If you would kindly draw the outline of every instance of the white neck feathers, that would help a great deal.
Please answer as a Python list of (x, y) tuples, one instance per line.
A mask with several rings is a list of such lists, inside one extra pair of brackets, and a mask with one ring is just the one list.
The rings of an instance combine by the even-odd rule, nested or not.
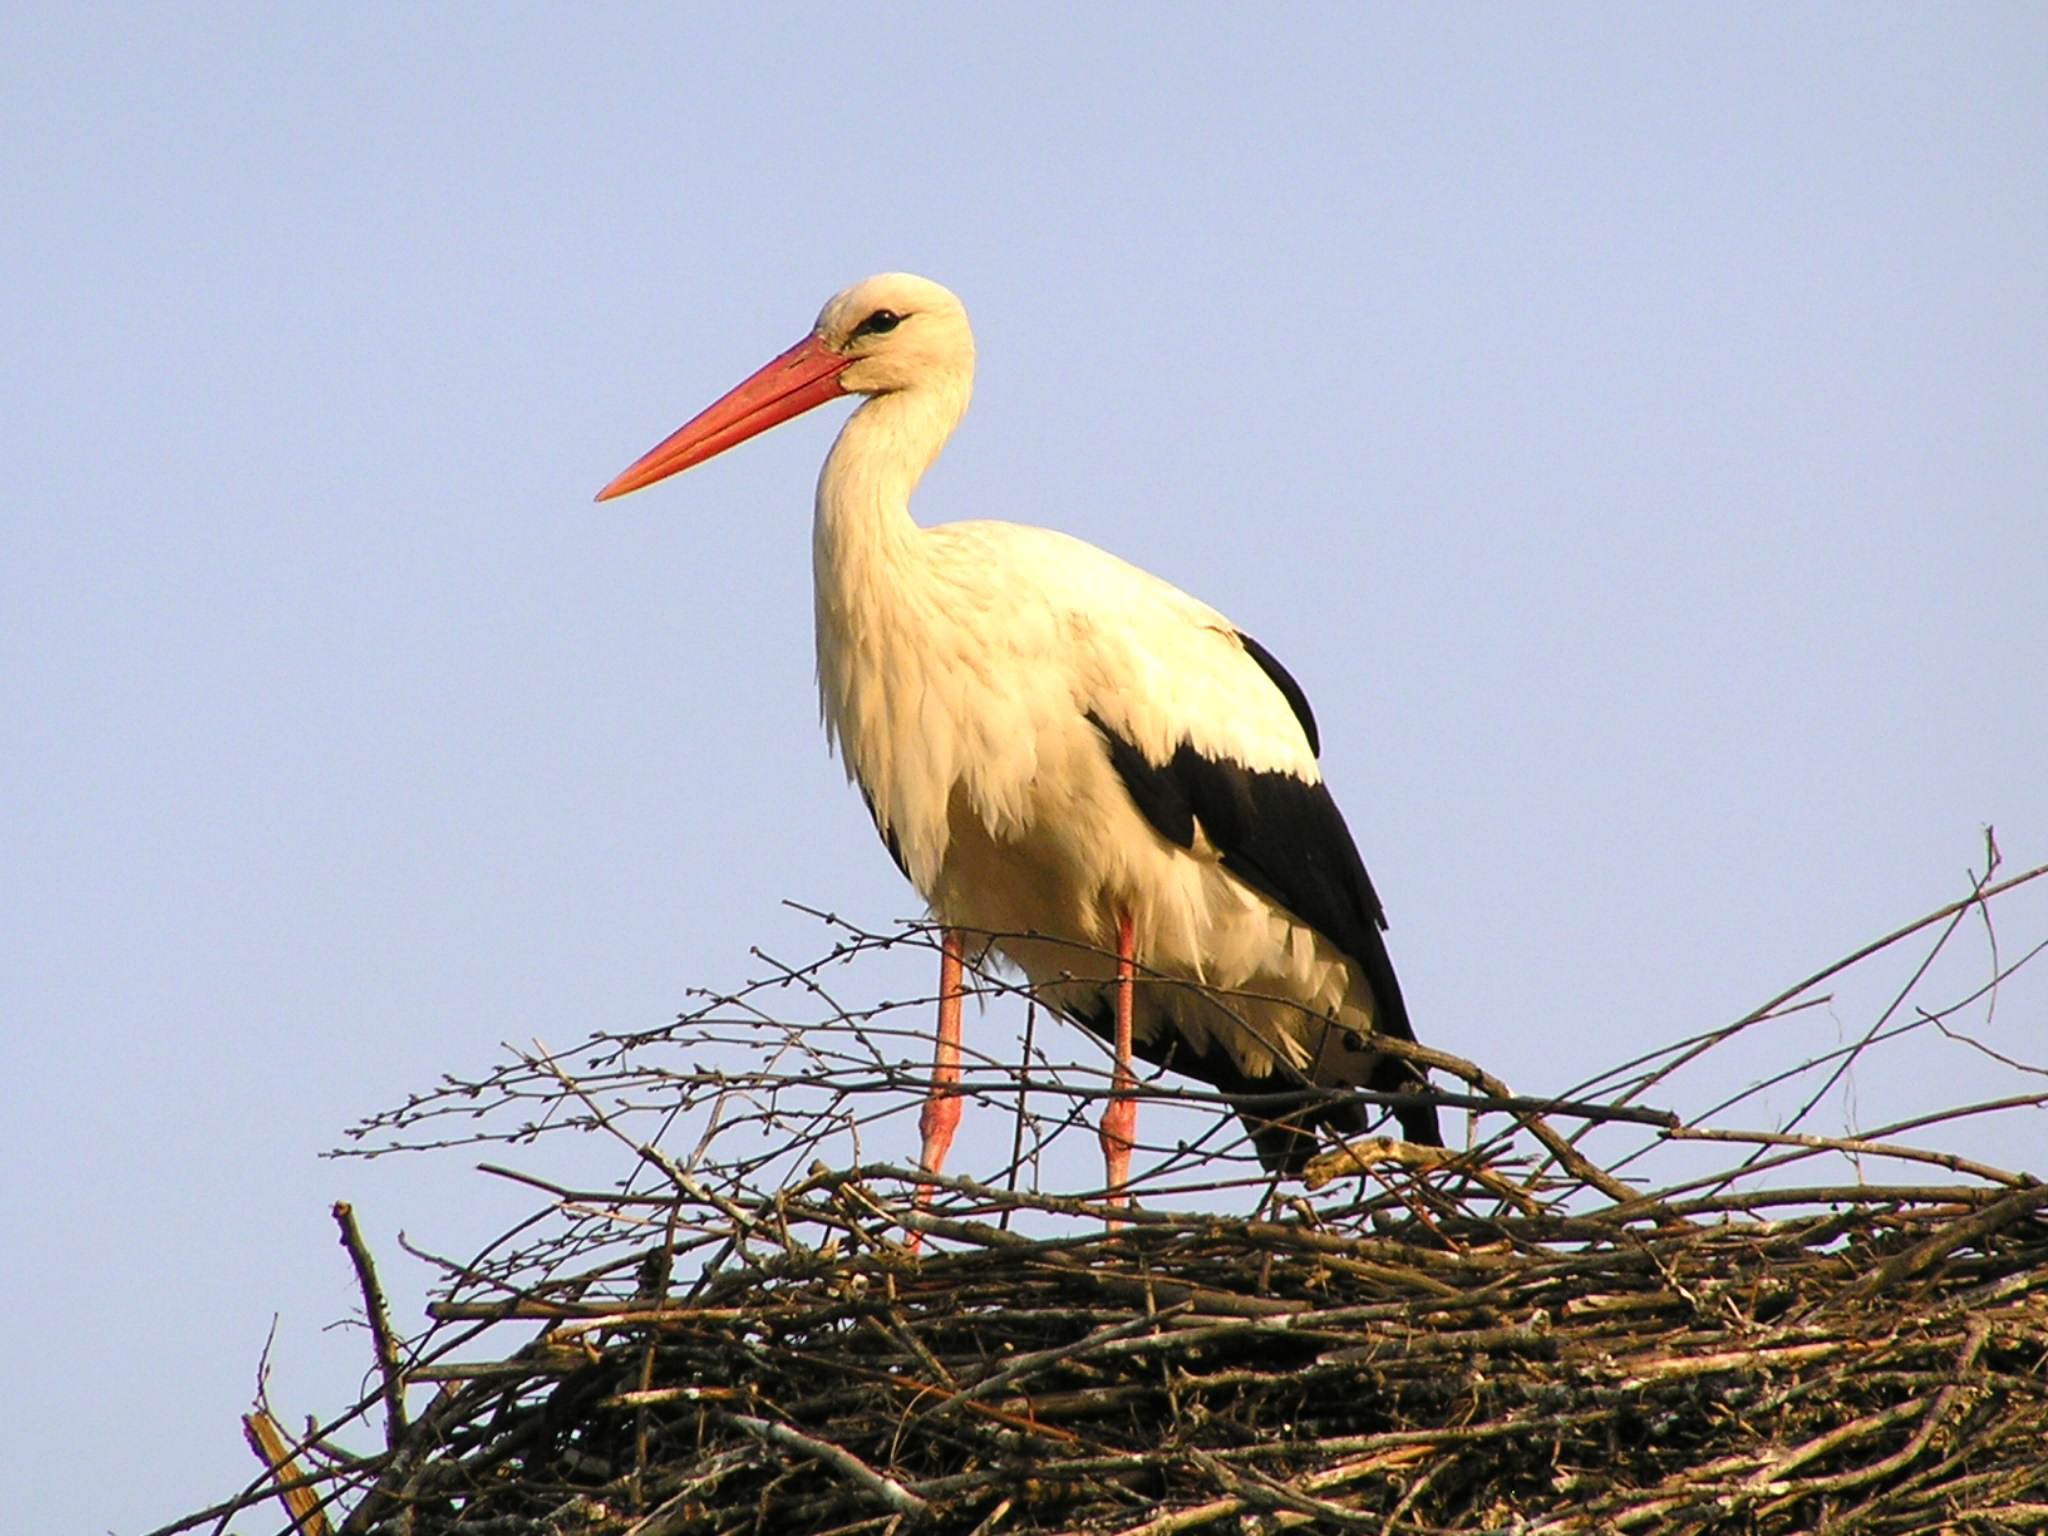
[(928, 742), (918, 763), (894, 761), (892, 743), (916, 741), (921, 733), (908, 728), (922, 701), (937, 614), (927, 591), (929, 579), (908, 500), (968, 404), (969, 382), (939, 377), (912, 388), (871, 397), (844, 425), (819, 477), (813, 535), (818, 680), (824, 726), (851, 776), (861, 785), (884, 833), (900, 840), (900, 853), (920, 889), (928, 889), (944, 845), (943, 825), (908, 826), (909, 797), (920, 793), (942, 811), (947, 798), (936, 782), (911, 784), (904, 777), (943, 779), (953, 768), (943, 743)]

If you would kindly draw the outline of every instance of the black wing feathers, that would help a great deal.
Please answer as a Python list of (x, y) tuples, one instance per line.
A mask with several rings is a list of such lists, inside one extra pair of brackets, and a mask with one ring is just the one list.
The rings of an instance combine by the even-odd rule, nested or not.
[(885, 828), (873, 797), (864, 783), (859, 786), (862, 796), (878, 834), (882, 839), (893, 862), (906, 879), (910, 878), (908, 867), (902, 855), (900, 844), (893, 828)]
[(1174, 764), (1156, 768), (1135, 745), (1110, 728), (1098, 715), (1091, 711), (1085, 716), (1103, 737), (1113, 765), (1145, 820), (1164, 838), (1185, 850), (1193, 844), (1195, 811), (1185, 778), (1175, 772)]
[[(1142, 815), (1161, 835), (1182, 848), (1193, 847), (1197, 821), (1228, 871), (1314, 928), (1360, 967), (1376, 1001), (1376, 1031), (1398, 1040), (1414, 1041), (1414, 1033), (1381, 931), (1385, 926), (1384, 911), (1351, 835), (1327, 787), (1284, 772), (1256, 771), (1226, 758), (1209, 757), (1182, 741), (1166, 764), (1155, 764), (1092, 712), (1088, 717), (1105, 739), (1111, 761)], [(1257, 643), (1240, 636), (1248, 652), (1294, 710), (1312, 750), (1319, 750), (1319, 737), (1305, 695), (1284, 668)], [(1368, 1086), (1392, 1093), (1421, 1085), (1420, 1072), (1396, 1058), (1383, 1057)], [(1433, 1106), (1418, 1106), (1398, 1112), (1407, 1139), (1429, 1145), (1441, 1145)], [(1195, 1072), (1230, 1091), (1210, 1069)]]
[(1301, 725), (1313, 755), (1320, 758), (1319, 732), (1307, 697), (1296, 681), (1273, 655), (1249, 635), (1238, 632), (1237, 637), (1250, 657), (1257, 663), (1283, 696)]
[(1183, 742), (1166, 765), (1153, 765), (1140, 750), (1091, 712), (1088, 718), (1105, 739), (1112, 763), (1147, 823), (1176, 846), (1192, 848), (1197, 820), (1230, 872), (1316, 929), (1364, 969), (1378, 1005), (1377, 1028), (1398, 1039), (1414, 1038), (1380, 929), (1385, 925), (1382, 907), (1346, 826), (1325, 785), (1307, 783), (1287, 773), (1253, 771), (1227, 759), (1209, 758)]

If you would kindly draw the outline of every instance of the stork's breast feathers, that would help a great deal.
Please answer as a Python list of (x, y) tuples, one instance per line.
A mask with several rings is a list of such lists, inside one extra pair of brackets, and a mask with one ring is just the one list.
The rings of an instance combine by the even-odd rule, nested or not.
[[(1301, 691), (1267, 651), (1240, 635), (1218, 612), (1160, 579), (1067, 535), (1010, 524), (971, 522), (922, 529), (912, 547), (920, 558), (896, 573), (884, 604), (874, 584), (848, 583), (843, 602), (820, 606), (819, 656), (828, 723), (914, 883), (929, 896), (950, 836), (949, 817), (964, 804), (1000, 844), (1028, 835), (1034, 820), (1072, 816), (1121, 781), (1148, 821), (1176, 844), (1214, 860), (1232, 830), (1249, 831), (1274, 797), (1253, 792), (1261, 780), (1284, 780), (1297, 790), (1320, 789), (1314, 722)], [(1102, 828), (1085, 815), (1080, 826), (1040, 832), (1100, 835)], [(1207, 763), (1230, 771), (1204, 775)]]

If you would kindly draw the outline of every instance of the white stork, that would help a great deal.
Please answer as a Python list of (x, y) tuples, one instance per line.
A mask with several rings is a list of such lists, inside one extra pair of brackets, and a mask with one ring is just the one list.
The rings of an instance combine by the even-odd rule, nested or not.
[[(911, 493), (960, 420), (970, 397), (976, 351), (963, 305), (948, 289), (913, 275), (871, 277), (831, 299), (808, 334), (622, 472), (597, 498), (617, 497), (690, 467), (844, 393), (867, 397), (842, 427), (817, 483), (813, 537), (817, 666), (824, 724), (890, 852), (943, 928), (937, 1063), (921, 1123), (924, 1168), (939, 1172), (956, 1126), (964, 933), (989, 934), (1050, 1006), (1114, 1042), (1114, 1087), (1100, 1126), (1111, 1194), (1125, 1186), (1135, 1130), (1133, 1055), (1211, 1083), (1237, 1101), (1266, 1167), (1297, 1172), (1314, 1147), (1314, 1129), (1363, 1130), (1363, 1104), (1327, 1089), (1414, 1090), (1422, 1080), (1412, 1065), (1373, 1049), (1372, 1037), (1415, 1038), (1382, 935), (1382, 906), (1318, 768), (1318, 729), (1302, 691), (1271, 654), (1212, 609), (1152, 575), (1060, 532), (983, 520), (919, 527), (908, 512)], [(1410, 1140), (1441, 1145), (1434, 1107), (1410, 1101), (1396, 1112)]]

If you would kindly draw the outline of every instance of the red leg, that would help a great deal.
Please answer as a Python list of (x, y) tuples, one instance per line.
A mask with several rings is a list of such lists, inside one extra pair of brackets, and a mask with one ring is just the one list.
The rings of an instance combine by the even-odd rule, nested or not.
[[(919, 1121), (922, 1138), (921, 1167), (934, 1174), (941, 1171), (961, 1116), (957, 1085), (960, 1074), (960, 1065), (964, 943), (957, 930), (947, 929), (942, 938), (938, 1028), (931, 1087)], [(928, 1186), (921, 1186), (915, 1198), (919, 1207), (927, 1203), (931, 1194)]]
[(1135, 969), (1133, 923), (1128, 911), (1118, 915), (1117, 946), (1117, 979), (1115, 999), (1115, 1059), (1111, 1098), (1100, 1123), (1100, 1138), (1106, 1161), (1106, 1186), (1116, 1200), (1127, 1184), (1136, 1126), (1135, 1077), (1132, 1068), (1132, 1018)]

